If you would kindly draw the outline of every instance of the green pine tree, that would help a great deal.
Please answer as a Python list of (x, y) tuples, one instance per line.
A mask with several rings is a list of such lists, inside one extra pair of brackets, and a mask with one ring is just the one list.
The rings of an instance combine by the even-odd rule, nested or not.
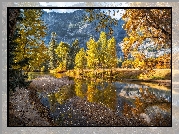
[(18, 33), (19, 29), (17, 27), (17, 23), (20, 23), (22, 20), (22, 16), (20, 16), (20, 9), (9, 9), (8, 16), (9, 16), (9, 20), (8, 25), (10, 30), (9, 33), (8, 38), (9, 36), (8, 51), (8, 72), (9, 70), (8, 79), (9, 77), (8, 81), (9, 91), (14, 91), (16, 87), (24, 87), (28, 85), (29, 83), (30, 82), (25, 82), (25, 80), (27, 77), (28, 76), (22, 73), (22, 69), (16, 69), (15, 70), (14, 65), (18, 66), (16, 65), (20, 66), (20, 64), (19, 63), (24, 63), (22, 64), (26, 65), (28, 60), (27, 59), (23, 61), (24, 60), (22, 60), (17, 63), (15, 63), (15, 60), (14, 60), (17, 55), (17, 51), (18, 45), (15, 41), (20, 35)]
[(69, 64), (69, 69), (73, 69), (75, 65), (75, 59), (76, 55), (79, 51), (80, 50), (79, 43), (78, 39), (76, 39), (72, 44), (71, 49), (70, 47), (69, 58), (69, 62), (68, 66)]
[(48, 51), (50, 59), (49, 61), (49, 65), (50, 69), (55, 69), (57, 66), (57, 56), (55, 50), (57, 47), (56, 38), (56, 34), (57, 33), (53, 32), (51, 34), (51, 39), (49, 43), (49, 53)]

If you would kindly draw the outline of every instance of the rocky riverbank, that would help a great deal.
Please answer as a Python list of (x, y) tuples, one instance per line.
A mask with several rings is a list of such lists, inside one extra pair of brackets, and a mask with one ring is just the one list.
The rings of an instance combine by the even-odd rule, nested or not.
[(42, 105), (36, 95), (36, 91), (41, 90), (45, 91), (46, 92), (54, 92), (55, 90), (56, 89), (69, 84), (73, 84), (73, 81), (71, 81), (66, 77), (59, 79), (53, 77), (47, 76), (42, 76), (44, 77), (40, 77), (33, 80), (32, 81), (27, 89), (23, 88), (16, 88), (16, 91), (12, 94), (10, 95), (9, 100), (9, 126), (55, 126), (55, 125), (52, 121), (51, 117), (49, 116), (49, 112), (47, 108)]
[(56, 91), (61, 87), (67, 85), (74, 84), (74, 82), (72, 79), (71, 81), (69, 77), (55, 78), (51, 76), (47, 75), (45, 76), (39, 77), (33, 80), (32, 81), (30, 84), (28, 89), (30, 90), (43, 91), (49, 93), (55, 92)]

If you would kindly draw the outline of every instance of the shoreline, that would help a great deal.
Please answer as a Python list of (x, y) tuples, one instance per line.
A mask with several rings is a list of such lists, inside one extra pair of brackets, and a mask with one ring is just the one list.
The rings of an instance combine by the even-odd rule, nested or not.
[[(51, 117), (50, 116), (49, 109), (46, 107), (41, 103), (40, 104), (40, 99), (36, 97), (36, 92), (39, 90), (43, 90), (47, 92), (48, 93), (55, 91), (55, 87), (61, 87), (65, 85), (73, 83), (65, 78), (60, 79), (51, 77), (52, 76), (45, 76), (32, 80), (28, 88), (16, 88), (16, 91), (9, 96), (9, 120), (8, 118), (9, 122), (8, 122), (10, 127), (25, 126), (55, 126), (57, 125), (53, 122)], [(45, 83), (46, 83), (46, 85), (47, 86), (41, 85)], [(52, 81), (48, 81), (49, 79)], [(47, 84), (47, 82), (48, 82), (50, 83)]]
[(171, 87), (171, 80), (155, 80), (149, 79), (151, 80), (139, 79), (124, 79), (124, 81), (130, 81), (141, 82), (145, 82), (152, 83), (150, 82), (156, 83), (160, 84), (158, 85), (169, 86), (170, 85)]

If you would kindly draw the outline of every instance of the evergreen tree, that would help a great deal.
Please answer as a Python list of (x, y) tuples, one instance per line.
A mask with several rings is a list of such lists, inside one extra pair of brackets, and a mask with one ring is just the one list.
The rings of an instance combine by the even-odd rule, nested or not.
[(79, 51), (80, 50), (79, 43), (78, 39), (76, 39), (72, 44), (69, 54), (69, 59), (70, 57), (69, 64), (69, 69), (73, 69), (75, 65), (75, 59), (76, 55)]
[(56, 34), (57, 33), (53, 32), (51, 34), (51, 39), (49, 45), (49, 55), (50, 59), (49, 64), (50, 69), (55, 69), (53, 68), (57, 67), (57, 56), (55, 50), (57, 47), (56, 38)]
[(14, 59), (16, 56), (16, 52), (15, 54), (16, 49), (18, 46), (18, 44), (13, 41), (19, 37), (18, 33), (17, 24), (17, 23), (21, 21), (22, 19), (22, 17), (20, 17), (20, 9), (9, 9), (8, 13), (9, 19), (8, 25), (9, 27), (9, 31), (8, 35), (9, 39), (8, 50), (8, 58), (9, 56), (8, 63), (8, 68), (9, 72), (8, 76), (9, 80), (8, 78), (9, 84), (8, 82), (9, 88), (9, 92), (10, 90), (14, 91), (15, 88), (18, 87), (26, 86), (28, 83), (25, 82), (25, 75), (22, 74), (22, 70), (14, 69), (13, 66), (18, 63), (15, 63)]
[(8, 50), (9, 54), (9, 66), (10, 76), (11, 74), (12, 69), (13, 71), (17, 70), (12, 67), (15, 65), (15, 61), (14, 58), (16, 57), (16, 53), (18, 46), (18, 44), (13, 40), (16, 40), (20, 35), (18, 33), (17, 23), (21, 23), (20, 22), (22, 18), (20, 15), (20, 10), (18, 9), (9, 9), (9, 30), (10, 28), (9, 33), (9, 52)]

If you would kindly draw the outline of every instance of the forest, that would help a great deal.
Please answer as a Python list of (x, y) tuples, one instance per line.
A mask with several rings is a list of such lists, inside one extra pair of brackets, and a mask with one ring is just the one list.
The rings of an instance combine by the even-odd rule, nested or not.
[[(122, 113), (125, 118), (130, 118), (134, 121), (130, 126), (135, 126), (135, 117), (141, 118), (141, 113), (144, 113), (154, 105), (159, 105), (163, 102), (162, 106), (171, 108), (170, 101), (170, 96), (166, 97), (170, 93), (171, 75), (171, 42), (172, 38), (171, 27), (171, 8), (153, 8), (139, 9), (133, 8), (125, 10), (122, 16), (124, 23), (122, 27), (126, 31), (126, 35), (120, 43), (114, 36), (115, 28), (118, 24), (116, 19), (111, 16), (120, 11), (112, 10), (114, 11), (106, 10), (106, 12), (94, 8), (84, 9), (85, 13), (82, 20), (84, 24), (95, 23), (94, 31), (99, 34), (99, 38), (94, 37), (94, 35), (89, 35), (84, 48), (77, 36), (69, 43), (62, 40), (56, 40), (60, 36), (54, 31), (51, 32), (50, 40), (47, 44), (46, 39), (49, 28), (42, 18), (44, 12), (43, 9), (24, 8), (20, 9), (10, 8), (8, 10), (8, 72), (8, 90), (11, 95), (15, 92), (19, 92), (24, 88), (32, 92), (30, 96), (35, 100), (33, 93), (42, 96), (43, 92), (47, 93), (46, 97), (49, 102), (49, 109), (54, 112), (55, 106), (70, 103), (80, 103), (74, 96), (82, 98), (86, 98), (84, 104), (89, 103), (91, 106), (94, 102), (97, 107), (104, 106), (115, 111), (120, 99), (122, 107)], [(142, 124), (137, 122), (139, 126), (143, 125), (148, 126), (152, 125), (157, 126), (170, 126), (171, 124), (165, 122), (166, 118), (171, 118), (170, 112), (161, 124), (152, 119), (151, 122), (146, 119)], [(71, 113), (65, 112), (53, 123), (58, 126), (68, 125), (68, 121), (72, 119), (70, 117), (66, 123), (66, 116), (71, 117)], [(34, 73), (41, 74), (47, 74), (49, 75), (30, 79), (29, 75)], [(137, 89), (139, 96), (135, 95), (131, 97), (128, 92), (132, 92)], [(117, 45), (120, 45), (123, 55), (118, 56)], [(103, 126), (103, 123), (96, 124), (91, 122), (84, 125)], [(130, 83), (130, 81), (137, 81), (139, 85), (136, 87), (135, 83)], [(121, 126), (119, 122), (115, 122), (118, 124), (112, 123), (111, 125)], [(161, 97), (157, 98), (157, 92), (165, 97)], [(74, 126), (76, 120), (74, 119), (71, 125)], [(162, 114), (156, 117), (159, 121)], [(166, 86), (167, 88), (163, 87), (161, 92), (160, 86)], [(63, 32), (64, 29), (55, 28)], [(117, 115), (116, 119), (123, 119)], [(148, 86), (149, 90), (142, 87)], [(140, 84), (145, 85), (140, 88)], [(162, 90), (167, 90), (164, 94)], [(133, 115), (131, 115), (130, 110), (132, 110)], [(77, 125), (83, 125), (81, 122)], [(48, 91), (53, 89), (54, 92)], [(149, 84), (141, 82), (149, 82)], [(70, 98), (74, 99), (72, 102)], [(167, 108), (167, 115), (169, 109)], [(154, 91), (156, 93), (150, 93)], [(47, 105), (45, 102), (43, 105)]]
[[(51, 33), (51, 39), (48, 45), (44, 44), (43, 38), (46, 34), (47, 28), (43, 21), (40, 17), (41, 17), (43, 13), (41, 9), (22, 9), (18, 11), (19, 16), (16, 19), (16, 29), (14, 29), (13, 38), (9, 40), (13, 45), (8, 46), (10, 47), (9, 56), (9, 69), (27, 72), (39, 71), (62, 72), (75, 69), (81, 70), (90, 69), (101, 69), (124, 68), (128, 68), (148, 70), (155, 69), (163, 69), (170, 68), (171, 62), (171, 52), (161, 55), (157, 57), (155, 56), (146, 58), (146, 55), (139, 50), (140, 45), (141, 45), (148, 40), (155, 43), (152, 47), (148, 47), (149, 51), (158, 51), (171, 48), (171, 26), (170, 28), (171, 20), (171, 11), (168, 9), (154, 9), (150, 10), (146, 9), (138, 10), (140, 9), (128, 9), (121, 19), (129, 21), (125, 21), (124, 29), (127, 31), (127, 36), (123, 40), (122, 51), (124, 54), (124, 58), (122, 57), (118, 58), (116, 52), (116, 39), (112, 35), (112, 30), (111, 25), (116, 25), (116, 20), (111, 18), (111, 16), (103, 14), (100, 12), (95, 12), (95, 10), (86, 9), (86, 15), (83, 21), (87, 21), (91, 22), (96, 20), (93, 19), (95, 18), (100, 21), (96, 27), (100, 33), (98, 41), (91, 37), (89, 39), (86, 43), (88, 49), (81, 48), (77, 38), (71, 45), (65, 42), (56, 42), (56, 33), (54, 32)], [(109, 33), (102, 31), (105, 27), (108, 29)], [(139, 23), (138, 20), (143, 16), (143, 21)], [(128, 58), (129, 56), (133, 58)]]

